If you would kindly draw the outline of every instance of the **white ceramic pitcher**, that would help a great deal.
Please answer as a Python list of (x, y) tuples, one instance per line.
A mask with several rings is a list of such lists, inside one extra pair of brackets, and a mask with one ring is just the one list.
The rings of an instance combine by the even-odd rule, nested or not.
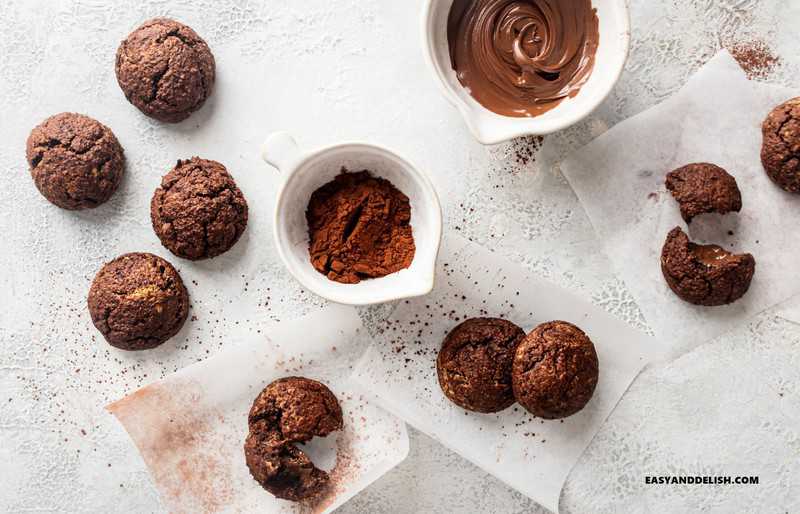
[[(285, 133), (279, 132), (269, 136), (262, 146), (262, 159), (279, 170), (283, 177), (278, 193), (274, 215), (274, 236), (278, 253), (289, 271), (303, 286), (320, 296), (334, 302), (351, 305), (370, 305), (427, 294), (433, 288), (436, 262), (442, 231), (442, 214), (438, 197), (429, 178), (407, 161), (388, 149), (364, 143), (343, 143), (311, 151), (302, 151), (292, 137)], [(415, 256), (410, 267), (384, 277), (364, 280), (357, 284), (343, 284), (331, 280), (313, 268), (310, 261), (308, 229), (305, 214), (311, 194), (340, 173), (343, 167), (352, 172), (366, 170), (387, 180), (409, 197), (411, 206), (411, 222), (416, 248)]]

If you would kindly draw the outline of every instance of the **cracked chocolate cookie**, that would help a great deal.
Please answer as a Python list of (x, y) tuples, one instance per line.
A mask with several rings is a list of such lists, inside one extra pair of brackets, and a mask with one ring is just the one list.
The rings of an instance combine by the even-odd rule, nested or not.
[(146, 115), (163, 122), (176, 123), (186, 119), (201, 107), (212, 92), (215, 80), (215, 60), (206, 42), (188, 26), (167, 18), (156, 18), (145, 22), (122, 41), (117, 51), (115, 68), (118, 83), (129, 102)]
[(523, 407), (536, 416), (545, 419), (558, 419), (568, 417), (582, 410), (590, 400), (597, 385), (599, 373), (599, 364), (594, 344), (584, 332), (573, 324), (563, 321), (551, 321), (538, 326), (520, 342), (514, 357), (512, 376), (513, 389), (516, 399)]
[(515, 349), (526, 334), (521, 328), (507, 320), (495, 318), (473, 318), (460, 323), (446, 336), (437, 358), (437, 373), (440, 386), (445, 395), (455, 404), (467, 410), (484, 413), (500, 412), (514, 403), (511, 379), (511, 372)]
[(328, 473), (316, 467), (306, 454), (295, 445), (304, 443), (316, 436), (323, 437), (343, 427), (342, 411), (334, 394), (322, 383), (303, 377), (286, 377), (272, 382), (258, 395), (251, 408), (248, 419), (249, 431), (244, 446), (246, 463), (253, 478), (269, 492), (279, 498), (292, 501), (299, 501), (314, 497), (326, 490), (330, 481)]
[(198, 260), (215, 257), (227, 251), (237, 242), (247, 226), (248, 216), (247, 202), (232, 177), (220, 162), (194, 157), (190, 160), (179, 160), (174, 168), (162, 178), (161, 185), (155, 192), (151, 201), (151, 218), (153, 229), (165, 247), (177, 256), (192, 260)]
[(188, 293), (179, 274), (171, 264), (158, 256), (147, 253), (129, 253), (120, 256), (103, 266), (93, 280), (88, 297), (88, 307), (93, 323), (111, 345), (124, 350), (145, 350), (158, 346), (179, 332), (187, 317), (189, 304)]
[(764, 169), (771, 180), (783, 189), (792, 193), (800, 193), (800, 97), (796, 97), (776, 107), (766, 118), (762, 126), (763, 140), (761, 154), (761, 158)]
[(667, 175), (666, 182), (666, 187), (679, 204), (682, 217), (689, 224), (695, 216), (705, 213), (712, 213), (725, 214), (731, 212), (739, 212), (742, 207), (742, 200), (740, 191), (734, 177), (722, 168), (711, 163), (693, 163), (674, 170)]
[(718, 306), (732, 303), (742, 297), (748, 290), (755, 271), (755, 258), (749, 254), (733, 254), (716, 245), (699, 245), (691, 242), (688, 236), (677, 226), (669, 233), (662, 249), (661, 262), (662, 273), (671, 290), (681, 299), (692, 304), (704, 306)]
[(108, 200), (117, 189), (124, 172), (124, 152), (116, 137), (108, 127), (89, 117), (75, 113), (61, 113), (48, 118), (32, 130), (27, 140), (26, 155), (35, 185), (43, 196), (56, 206), (70, 210), (79, 210), (97, 207)]

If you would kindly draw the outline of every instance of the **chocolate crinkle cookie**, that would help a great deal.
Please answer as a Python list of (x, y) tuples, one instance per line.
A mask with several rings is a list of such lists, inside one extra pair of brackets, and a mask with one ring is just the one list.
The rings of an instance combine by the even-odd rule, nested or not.
[(26, 155), (35, 184), (43, 196), (58, 207), (70, 210), (94, 208), (107, 201), (117, 189), (123, 176), (125, 161), (123, 149), (114, 134), (108, 127), (89, 117), (75, 113), (61, 113), (48, 118), (32, 130), (27, 140)]
[(226, 252), (237, 242), (247, 226), (248, 216), (248, 205), (242, 193), (225, 167), (219, 162), (194, 157), (190, 160), (178, 161), (175, 167), (162, 178), (161, 185), (155, 192), (151, 201), (151, 219), (153, 228), (163, 245), (177, 256), (192, 260), (211, 258)]
[(723, 214), (740, 211), (742, 207), (742, 200), (740, 191), (734, 177), (722, 168), (711, 163), (693, 163), (674, 170), (667, 175), (666, 186), (679, 204), (682, 217), (689, 224), (696, 215), (707, 213), (714, 213)]
[(460, 323), (446, 337), (437, 358), (437, 373), (440, 386), (445, 395), (455, 404), (467, 410), (484, 413), (494, 413), (505, 409), (515, 403), (511, 381), (511, 372), (514, 353), (518, 344), (525, 336), (524, 331), (516, 325), (504, 319), (492, 318), (473, 318)]
[(176, 123), (186, 119), (201, 107), (212, 92), (215, 80), (215, 59), (205, 41), (188, 26), (167, 18), (156, 18), (145, 22), (122, 41), (117, 51), (115, 71), (119, 85), (128, 100), (144, 114), (163, 122)]
[(763, 141), (761, 153), (762, 164), (767, 174), (778, 186), (791, 193), (800, 193), (800, 97), (796, 97), (776, 107), (766, 118), (762, 126)]
[(524, 338), (517, 348), (513, 364), (513, 389), (516, 399), (523, 407), (536, 416), (545, 419), (558, 419), (568, 417), (582, 410), (590, 400), (597, 385), (599, 373), (599, 363), (594, 345), (587, 335), (573, 324), (563, 321), (552, 321), (540, 325)]
[(123, 255), (104, 265), (95, 277), (89, 292), (88, 305), (93, 323), (111, 345), (124, 350), (142, 350), (154, 348), (178, 333), (187, 318), (189, 303), (188, 293), (179, 274), (169, 262), (155, 255), (147, 253), (131, 253)]
[(741, 298), (749, 289), (755, 270), (755, 258), (750, 254), (733, 254), (716, 245), (701, 245), (691, 242), (688, 236), (677, 226), (670, 232), (662, 249), (661, 262), (662, 272), (671, 290), (681, 299), (692, 304), (704, 306), (717, 306), (729, 304)]
[(307, 442), (316, 436), (323, 437), (343, 427), (342, 411), (334, 394), (322, 383), (303, 377), (286, 377), (272, 382), (258, 395), (251, 408), (248, 419), (249, 431), (244, 446), (246, 463), (253, 478), (269, 492), (279, 498), (292, 501), (299, 501), (315, 497), (326, 490), (330, 482), (329, 474), (316, 467), (309, 458), (296, 444)]

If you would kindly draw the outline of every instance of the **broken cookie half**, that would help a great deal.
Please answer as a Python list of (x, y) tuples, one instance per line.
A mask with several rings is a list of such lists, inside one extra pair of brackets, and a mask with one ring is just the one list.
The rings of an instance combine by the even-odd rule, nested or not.
[(304, 377), (286, 377), (272, 382), (261, 392), (252, 405), (248, 419), (249, 431), (244, 447), (246, 462), (252, 476), (265, 489), (276, 497), (291, 501), (301, 501), (317, 497), (328, 489), (330, 482), (329, 474), (315, 466), (308, 456), (296, 445), (307, 442), (316, 436), (323, 437), (344, 427), (341, 408), (334, 394), (322, 383)]
[(721, 167), (708, 163), (693, 163), (674, 170), (667, 175), (666, 186), (679, 205), (682, 218), (689, 224), (695, 216), (706, 213), (712, 213), (725, 214), (731, 212), (739, 212), (742, 207), (741, 193), (734, 177)]
[(744, 295), (749, 288), (755, 271), (755, 258), (750, 254), (733, 254), (716, 245), (701, 245), (691, 242), (686, 234), (677, 226), (669, 233), (662, 249), (661, 262), (662, 273), (672, 291), (683, 300), (696, 305), (709, 306), (718, 306), (733, 303)]

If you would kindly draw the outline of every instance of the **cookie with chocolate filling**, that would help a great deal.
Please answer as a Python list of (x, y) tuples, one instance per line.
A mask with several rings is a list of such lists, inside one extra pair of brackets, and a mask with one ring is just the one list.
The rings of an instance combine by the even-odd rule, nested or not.
[(437, 373), (440, 386), (445, 395), (455, 404), (467, 410), (484, 413), (500, 412), (514, 403), (511, 381), (511, 371), (514, 353), (517, 345), (525, 336), (524, 331), (516, 325), (506, 320), (495, 318), (473, 318), (465, 321), (454, 328), (446, 337), (437, 358)]
[(330, 481), (328, 473), (316, 467), (307, 455), (297, 445), (342, 429), (343, 419), (341, 408), (334, 394), (322, 383), (304, 377), (287, 377), (271, 382), (255, 399), (248, 416), (249, 431), (244, 446), (245, 460), (252, 476), (265, 489), (276, 497), (291, 501), (300, 501), (318, 496), (328, 488)]
[(792, 193), (800, 193), (800, 97), (796, 97), (776, 107), (766, 118), (762, 126), (763, 144), (762, 142), (761, 158), (763, 166), (770, 179), (783, 189)]
[(128, 253), (116, 258), (102, 267), (93, 280), (88, 297), (88, 306), (93, 323), (111, 345), (124, 350), (146, 350), (158, 346), (179, 332), (187, 317), (189, 305), (188, 293), (179, 274), (169, 262), (155, 255), (147, 253)]
[(733, 303), (744, 295), (749, 288), (755, 271), (755, 258), (750, 254), (733, 254), (716, 245), (701, 245), (691, 242), (688, 236), (677, 226), (669, 233), (662, 249), (661, 260), (662, 273), (671, 290), (681, 299), (692, 304), (706, 306), (718, 306)]
[(721, 167), (708, 163), (693, 163), (674, 170), (667, 175), (666, 186), (680, 206), (681, 216), (689, 224), (695, 216), (705, 213), (714, 213), (723, 214), (740, 211), (742, 207), (742, 200), (740, 191), (734, 177)]
[(551, 321), (538, 326), (521, 341), (515, 352), (512, 375), (514, 396), (521, 405), (535, 416), (546, 419), (558, 419), (568, 417), (582, 410), (592, 397), (598, 381), (599, 373), (599, 363), (594, 344), (584, 332), (573, 324), (563, 321)]
[(190, 27), (169, 18), (156, 18), (145, 22), (123, 40), (117, 50), (115, 70), (118, 83), (128, 101), (146, 115), (163, 122), (176, 123), (187, 118), (201, 107), (212, 92), (215, 80), (215, 60), (206, 42)]

